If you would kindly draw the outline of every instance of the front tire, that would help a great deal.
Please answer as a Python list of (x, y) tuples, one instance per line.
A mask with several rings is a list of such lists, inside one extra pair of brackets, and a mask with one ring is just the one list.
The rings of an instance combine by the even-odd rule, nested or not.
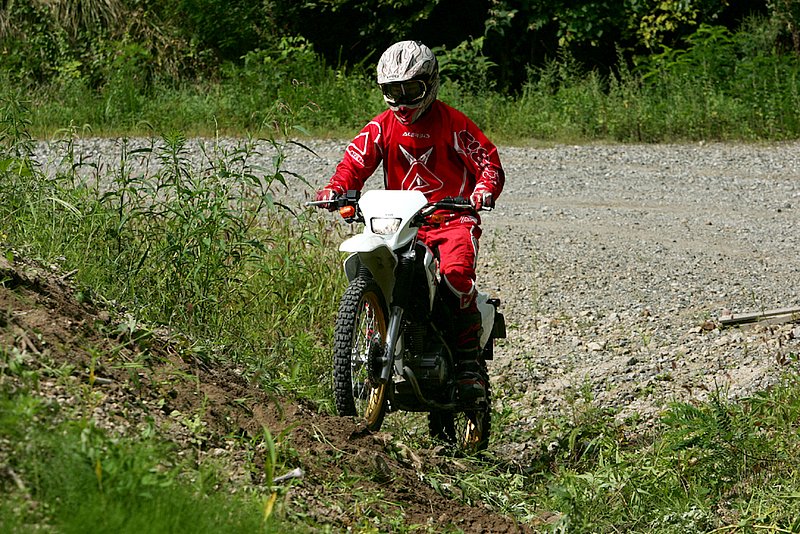
[(372, 345), (385, 341), (387, 329), (387, 315), (385, 302), (378, 284), (370, 278), (358, 277), (351, 282), (341, 299), (335, 326), (334, 353), (334, 392), (337, 411), (341, 416), (355, 416), (361, 418), (370, 430), (375, 431), (380, 429), (386, 413), (386, 393), (389, 384), (379, 384), (374, 381), (373, 364), (370, 360), (377, 353)]

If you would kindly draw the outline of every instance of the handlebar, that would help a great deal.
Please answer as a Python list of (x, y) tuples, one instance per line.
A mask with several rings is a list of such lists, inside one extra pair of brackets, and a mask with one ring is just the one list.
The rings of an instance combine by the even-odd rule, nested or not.
[(448, 197), (435, 202), (429, 203), (430, 208), (440, 209), (461, 210), (469, 210), (476, 211), (467, 198), (461, 197)]
[(305, 202), (304, 205), (307, 206), (322, 207), (333, 211), (340, 208), (348, 206), (356, 206), (360, 198), (361, 194), (359, 190), (349, 190), (344, 194), (338, 196), (331, 200), (313, 201)]
[[(315, 201), (304, 202), (304, 205), (325, 208), (331, 211), (339, 210), (345, 220), (349, 222), (354, 222), (363, 221), (358, 205), (360, 197), (360, 191), (354, 190), (350, 190), (343, 194), (331, 200)], [(439, 210), (466, 211), (476, 214), (479, 210), (475, 209), (467, 198), (461, 197), (447, 197), (438, 201), (430, 202), (419, 213), (424, 219)], [(356, 211), (349, 211), (345, 212), (342, 208), (353, 207)], [(492, 209), (483, 207), (482, 210), (488, 211)]]

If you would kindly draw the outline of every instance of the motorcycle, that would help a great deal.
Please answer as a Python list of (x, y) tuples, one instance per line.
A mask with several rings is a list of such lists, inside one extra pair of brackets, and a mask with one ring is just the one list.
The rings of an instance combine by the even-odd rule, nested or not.
[(486, 361), (493, 358), (494, 339), (506, 337), (504, 316), (498, 310), (500, 301), (479, 291), (476, 299), (482, 322), (480, 366), (486, 389), (485, 399), (467, 401), (459, 399), (457, 392), (453, 316), (445, 302), (449, 289), (442, 283), (435, 252), (416, 238), (422, 224), (436, 224), (439, 210), (476, 213), (466, 198), (449, 198), (430, 203), (420, 191), (370, 190), (362, 195), (357, 191), (350, 191), (334, 200), (306, 203), (311, 205), (337, 208), (346, 222), (364, 224), (363, 231), (342, 242), (338, 250), (348, 253), (343, 266), (349, 284), (341, 298), (335, 325), (333, 374), (336, 409), (340, 415), (360, 417), (369, 430), (379, 431), (387, 413), (396, 411), (427, 412), (429, 432), (432, 436), (466, 452), (477, 452), (487, 447), (491, 425), (491, 399)]

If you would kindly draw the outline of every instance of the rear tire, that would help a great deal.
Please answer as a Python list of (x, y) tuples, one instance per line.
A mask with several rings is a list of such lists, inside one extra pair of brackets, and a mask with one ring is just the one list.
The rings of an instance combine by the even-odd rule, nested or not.
[(355, 416), (362, 419), (369, 429), (375, 431), (380, 429), (386, 413), (386, 394), (389, 384), (376, 384), (371, 377), (374, 362), (370, 362), (370, 355), (375, 355), (374, 344), (385, 341), (387, 329), (387, 315), (385, 302), (379, 287), (374, 280), (364, 277), (358, 277), (351, 282), (341, 299), (335, 326), (334, 353), (334, 394), (338, 414), (344, 416)]
[(491, 394), (488, 376), (484, 364), (481, 372), (486, 384), (486, 403), (477, 409), (460, 412), (436, 411), (428, 413), (429, 431), (432, 437), (443, 441), (454, 448), (456, 452), (471, 455), (483, 451), (488, 447), (491, 425)]

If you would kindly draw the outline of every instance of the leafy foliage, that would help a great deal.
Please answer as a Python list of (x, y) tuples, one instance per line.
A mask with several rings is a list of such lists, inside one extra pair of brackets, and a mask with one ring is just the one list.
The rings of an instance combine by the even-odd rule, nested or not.
[(773, 15), (774, 20), (781, 26), (790, 39), (792, 49), (796, 54), (800, 55), (800, 3), (796, 0), (768, 0), (767, 3)]
[(732, 31), (749, 13), (770, 14), (782, 27), (797, 52), (797, 2), (791, 0), (758, 1), (746, 11), (720, 0), (628, 0), (622, 3), (599, 0), (544, 2), (537, 0), (438, 0), (434, 2), (417, 0), (340, 0), (306, 1), (273, 0), (269, 2), (202, 0), (95, 0), (63, 1), (21, 0), (0, 5), (0, 38), (4, 51), (0, 60), (16, 80), (43, 82), (75, 78), (98, 88), (111, 81), (107, 70), (120, 52), (131, 58), (130, 47), (138, 47), (147, 58), (139, 70), (148, 79), (164, 77), (174, 82), (200, 77), (217, 77), (224, 62), (240, 64), (249, 53), (274, 50), (282, 39), (305, 38), (330, 65), (360, 65), (376, 61), (378, 53), (395, 40), (414, 38), (444, 49), (478, 47), (488, 63), (500, 66), (493, 76), (501, 89), (519, 89), (526, 67), (537, 68), (561, 54), (569, 53), (592, 69), (611, 70), (616, 48), (624, 51), (626, 62), (638, 54), (673, 47), (702, 24), (722, 24)]
[(593, 138), (647, 142), (671, 139), (781, 139), (794, 137), (800, 125), (797, 115), (797, 1), (761, 1), (746, 8), (725, 1), (585, 0), (570, 2), (456, 0), (379, 2), (375, 0), (224, 2), (213, 0), (82, 0), (78, 2), (22, 0), (0, 4), (0, 93), (8, 100), (21, 91), (36, 102), (30, 126), (37, 135), (64, 127), (110, 133), (182, 130), (190, 135), (232, 131), (277, 132), (282, 122), (275, 117), (288, 114), (309, 133), (347, 137), (383, 108), (371, 67), (381, 50), (395, 39), (420, 38), (436, 49), (443, 68), (442, 98), (469, 113), (483, 128), (504, 142), (529, 137), (566, 140)]
[(442, 76), (457, 84), (463, 91), (475, 93), (483, 93), (494, 90), (496, 83), (493, 73), (497, 65), (484, 55), (483, 49), (484, 37), (469, 41), (464, 41), (450, 51), (444, 48), (434, 50), (440, 65), (440, 72)]
[(181, 0), (167, 4), (166, 10), (171, 20), (182, 20), (181, 29), (188, 40), (197, 40), (203, 49), (212, 49), (222, 60), (237, 60), (253, 49), (254, 44), (262, 43), (269, 37), (270, 23), (262, 6), (258, 3), (245, 0)]

